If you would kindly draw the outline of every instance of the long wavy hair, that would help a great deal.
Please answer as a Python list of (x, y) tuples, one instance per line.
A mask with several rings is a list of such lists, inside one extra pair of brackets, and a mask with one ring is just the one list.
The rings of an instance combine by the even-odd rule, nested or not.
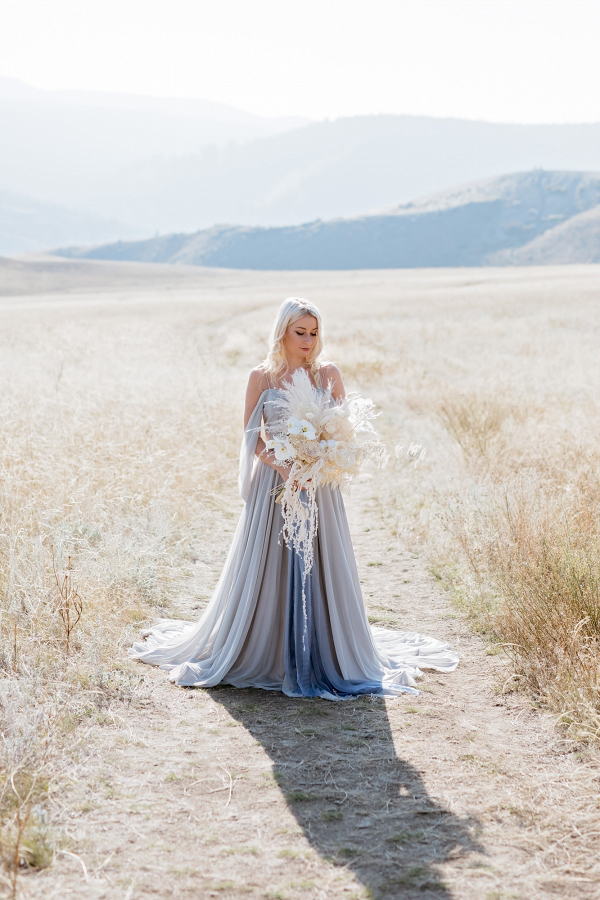
[(313, 316), (317, 320), (318, 330), (317, 337), (311, 355), (307, 360), (307, 368), (313, 377), (317, 376), (321, 363), (321, 357), (323, 346), (323, 329), (321, 316), (317, 306), (302, 298), (289, 298), (284, 301), (279, 309), (269, 337), (269, 349), (266, 357), (262, 364), (263, 370), (276, 381), (287, 368), (288, 364), (283, 343), (284, 337), (289, 326), (305, 315)]

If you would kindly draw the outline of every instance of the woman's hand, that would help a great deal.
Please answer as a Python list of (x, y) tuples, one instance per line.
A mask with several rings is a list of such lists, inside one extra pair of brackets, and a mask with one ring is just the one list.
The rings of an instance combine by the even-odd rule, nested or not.
[(258, 437), (256, 454), (261, 461), (272, 468), (280, 474), (284, 482), (287, 481), (290, 471), (290, 467), (285, 465), (278, 464), (275, 454), (272, 450), (267, 449), (262, 438)]

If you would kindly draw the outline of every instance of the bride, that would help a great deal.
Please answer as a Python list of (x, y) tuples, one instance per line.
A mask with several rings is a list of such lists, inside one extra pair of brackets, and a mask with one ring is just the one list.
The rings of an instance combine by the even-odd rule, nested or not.
[(416, 633), (396, 632), (370, 626), (366, 614), (342, 497), (338, 488), (317, 488), (319, 524), (315, 544), (313, 566), (307, 576), (302, 597), (302, 559), (283, 542), (281, 507), (275, 503), (274, 488), (287, 478), (289, 470), (278, 462), (263, 440), (276, 416), (276, 397), (297, 369), (304, 367), (317, 390), (328, 392), (332, 405), (344, 397), (344, 385), (338, 367), (321, 362), (323, 330), (319, 310), (304, 299), (288, 299), (280, 307), (270, 336), (269, 351), (264, 362), (250, 373), (246, 397), (239, 484), (245, 505), (225, 564), (209, 605), (197, 623), (161, 619), (130, 651), (131, 656), (169, 671), (170, 680), (181, 686), (211, 687), (220, 683), (282, 691), (290, 697), (319, 697), (335, 700), (366, 694), (393, 696), (403, 692), (416, 693), (415, 679), (424, 667), (450, 673), (459, 662), (449, 645)]

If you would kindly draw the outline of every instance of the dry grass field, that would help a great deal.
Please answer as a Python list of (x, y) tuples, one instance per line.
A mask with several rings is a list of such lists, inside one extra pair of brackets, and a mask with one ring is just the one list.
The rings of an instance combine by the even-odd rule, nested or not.
[[(600, 267), (586, 266), (508, 269), (270, 273), (40, 259), (0, 260), (0, 694), (2, 723), (0, 809), (3, 893), (6, 897), (159, 898), (452, 898), (456, 900), (600, 896), (600, 770), (597, 746), (600, 736), (600, 450)], [(462, 664), (450, 677), (426, 673), (418, 699), (299, 702), (258, 691), (176, 689), (157, 671), (128, 661), (125, 650), (141, 626), (160, 616), (199, 616), (217, 579), (241, 506), (235, 484), (246, 372), (263, 357), (273, 311), (287, 295), (310, 297), (325, 313), (327, 355), (341, 366), (347, 384), (380, 404), (382, 437), (401, 449), (384, 472), (357, 486), (347, 504), (371, 621), (453, 641)]]

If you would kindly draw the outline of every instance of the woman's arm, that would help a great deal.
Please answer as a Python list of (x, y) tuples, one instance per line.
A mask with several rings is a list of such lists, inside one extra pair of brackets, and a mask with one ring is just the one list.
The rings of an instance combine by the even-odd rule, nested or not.
[[(260, 369), (255, 369), (251, 371), (247, 387), (244, 416), (244, 428), (246, 428), (252, 414), (259, 400), (261, 395), (267, 386), (267, 380), (264, 372)], [(267, 450), (265, 443), (262, 437), (259, 435), (257, 441), (255, 453), (261, 461), (275, 469), (280, 474), (284, 481), (288, 479), (289, 468), (278, 464), (273, 451)]]

